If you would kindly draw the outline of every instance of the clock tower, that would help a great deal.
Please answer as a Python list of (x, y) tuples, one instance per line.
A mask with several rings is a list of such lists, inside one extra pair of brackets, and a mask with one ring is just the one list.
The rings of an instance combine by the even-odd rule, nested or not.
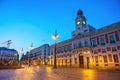
[(77, 15), (75, 19), (75, 29), (72, 33), (72, 37), (74, 37), (78, 35), (90, 34), (88, 33), (92, 31), (96, 28), (91, 27), (93, 26), (87, 25), (87, 20), (83, 14), (83, 11), (82, 10), (78, 10)]
[(78, 31), (82, 32), (83, 28), (86, 27), (86, 19), (83, 15), (83, 14), (82, 10), (78, 10), (76, 20), (75, 18), (76, 30), (80, 30)]

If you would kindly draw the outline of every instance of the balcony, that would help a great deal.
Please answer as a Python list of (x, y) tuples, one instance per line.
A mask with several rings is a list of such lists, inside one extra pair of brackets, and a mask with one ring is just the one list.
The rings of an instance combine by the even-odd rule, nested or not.
[(111, 44), (114, 44), (116, 42), (114, 41), (110, 41)]
[(97, 47), (97, 45), (92, 45), (92, 47)]
[(106, 51), (102, 51), (103, 54), (107, 52)]
[(101, 43), (102, 46), (106, 45), (104, 44), (106, 43)]

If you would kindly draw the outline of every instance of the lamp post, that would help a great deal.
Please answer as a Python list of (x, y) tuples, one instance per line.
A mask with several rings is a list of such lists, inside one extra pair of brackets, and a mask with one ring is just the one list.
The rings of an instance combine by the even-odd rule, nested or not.
[(30, 52), (29, 57), (29, 67), (31, 64), (30, 65), (31, 61), (31, 50), (34, 49), (33, 42), (29, 47), (30, 51), (29, 54)]
[(23, 55), (21, 55), (20, 66), (22, 63), (22, 61), (24, 53), (23, 47), (20, 51), (20, 53)]
[(52, 36), (52, 38), (55, 42), (54, 47), (54, 64), (53, 68), (56, 68), (56, 41), (59, 37), (59, 34), (58, 36), (56, 29), (55, 32)]

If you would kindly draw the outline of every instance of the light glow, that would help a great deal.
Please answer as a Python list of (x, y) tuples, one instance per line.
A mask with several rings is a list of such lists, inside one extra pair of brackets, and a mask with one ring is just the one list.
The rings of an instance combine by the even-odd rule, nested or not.
[(86, 24), (85, 20), (84, 22), (83, 20), (83, 24)]
[(77, 21), (77, 25), (81, 24), (80, 23), (80, 21)]

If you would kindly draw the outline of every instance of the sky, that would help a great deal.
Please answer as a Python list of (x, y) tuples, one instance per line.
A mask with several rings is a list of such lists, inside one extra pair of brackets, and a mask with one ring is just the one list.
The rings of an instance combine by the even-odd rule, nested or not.
[(120, 21), (120, 0), (0, 0), (0, 41), (0, 47), (5, 46), (7, 46), (5, 44), (1, 44), (2, 43), (8, 40), (12, 40), (12, 45), (11, 43), (10, 48), (12, 48), (16, 49), (19, 53), (22, 48), (24, 49), (24, 52), (29, 51), (29, 48), (28, 48), (32, 42), (35, 48), (47, 43), (51, 45), (55, 43), (54, 42), (51, 37), (52, 35), (55, 31), (57, 28), (57, 31), (60, 37), (59, 36), (58, 42), (59, 42), (72, 38), (71, 33), (74, 29), (75, 31), (75, 19), (77, 15), (77, 11), (80, 9), (84, 11), (83, 12), (84, 15), (87, 19), (87, 23), (98, 29), (107, 25), (109, 25), (113, 23), (118, 22)]

